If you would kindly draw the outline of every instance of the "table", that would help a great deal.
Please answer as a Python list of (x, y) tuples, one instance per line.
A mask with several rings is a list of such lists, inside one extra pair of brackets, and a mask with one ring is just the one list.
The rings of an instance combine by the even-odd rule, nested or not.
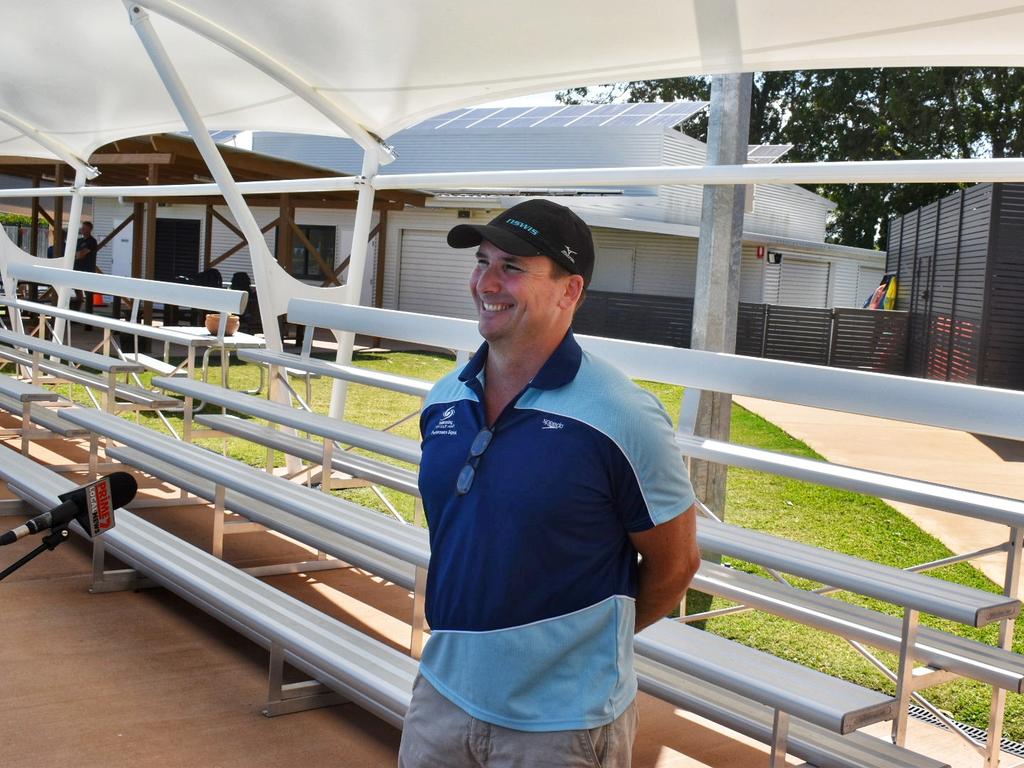
[[(204, 326), (169, 326), (165, 329), (172, 332), (179, 337), (168, 343), (185, 345), (187, 349), (186, 362), (190, 368), (194, 365), (194, 354), (197, 349), (203, 348), (202, 367), (202, 380), (207, 383), (210, 356), (215, 351), (221, 355), (221, 385), (228, 388), (228, 370), (231, 353), (241, 349), (266, 349), (265, 337), (241, 332), (237, 332), (220, 340), (215, 334), (211, 334)], [(255, 394), (263, 389), (265, 378), (264, 366), (260, 366), (260, 383), (255, 390), (246, 390), (246, 394)], [(165, 357), (168, 357), (168, 345), (165, 343)], [(179, 365), (174, 371), (181, 369), (183, 365)]]

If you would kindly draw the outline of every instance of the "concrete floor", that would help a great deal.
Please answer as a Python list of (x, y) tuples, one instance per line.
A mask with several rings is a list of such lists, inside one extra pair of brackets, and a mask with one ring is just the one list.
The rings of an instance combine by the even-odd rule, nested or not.
[[(88, 592), (90, 563), (88, 545), (77, 539), (54, 552), (46, 553), (0, 584), (0, 766), (14, 768), (152, 768), (175, 766), (277, 768), (283, 765), (394, 766), (400, 733), (351, 704), (268, 719), (260, 713), (266, 694), (266, 652), (163, 589), (93, 595)], [(634, 768), (730, 768), (767, 765), (766, 748), (641, 694), (641, 727), (634, 756)], [(352, 568), (313, 574), (273, 577), (274, 585), (397, 648), (407, 648), (411, 597), (407, 592)], [(226, 559), (240, 565), (285, 561), (304, 554), (295, 544), (272, 533), (233, 535), (224, 546)], [(213, 513), (204, 506), (139, 510), (140, 514), (201, 547), (209, 540)], [(910, 747), (960, 766), (980, 766), (980, 760), (956, 738), (932, 726), (911, 722)], [(52, 440), (34, 447), (33, 456), (48, 464), (82, 459), (84, 445)], [(32, 538), (0, 550), (0, 566), (8, 564), (37, 544)], [(167, 497), (168, 488), (146, 488), (139, 496)], [(5, 529), (23, 521), (24, 517), (0, 518)], [(883, 723), (873, 729), (881, 737), (888, 731)]]

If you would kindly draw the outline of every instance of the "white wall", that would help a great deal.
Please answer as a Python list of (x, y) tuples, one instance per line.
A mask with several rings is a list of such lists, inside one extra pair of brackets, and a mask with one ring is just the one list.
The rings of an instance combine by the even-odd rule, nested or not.
[[(748, 212), (744, 218), (744, 231), (789, 238), (816, 241), (824, 241), (828, 213), (834, 206), (827, 199), (794, 185), (751, 185), (747, 190), (753, 189), (754, 201), (747, 201)], [(669, 209), (671, 221), (699, 226), (703, 191), (700, 186), (661, 186), (659, 195)], [(668, 130), (664, 134), (664, 141), (661, 162), (666, 165), (704, 165), (708, 154), (706, 145), (678, 131)]]

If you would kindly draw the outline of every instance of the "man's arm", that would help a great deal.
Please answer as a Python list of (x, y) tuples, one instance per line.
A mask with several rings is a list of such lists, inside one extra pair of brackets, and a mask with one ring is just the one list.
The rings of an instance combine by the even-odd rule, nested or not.
[(681, 598), (699, 566), (700, 555), (696, 542), (696, 510), (692, 505), (687, 511), (669, 521), (642, 532), (629, 534), (630, 539), (642, 558), (639, 568), (639, 580), (636, 601), (636, 633), (665, 616), (679, 605)]
[(80, 260), (92, 252), (93, 247), (96, 245), (96, 241), (92, 238), (86, 238), (82, 241), (83, 247), (75, 251), (75, 260)]

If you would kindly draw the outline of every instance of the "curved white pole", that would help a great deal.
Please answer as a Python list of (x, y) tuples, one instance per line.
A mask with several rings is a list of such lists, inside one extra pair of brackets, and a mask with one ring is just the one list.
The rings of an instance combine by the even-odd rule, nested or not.
[[(82, 192), (86, 181), (86, 172), (84, 168), (78, 168), (76, 172), (75, 179), (72, 186), (72, 197), (67, 234), (65, 238), (62, 262), (63, 267), (67, 269), (74, 269), (75, 256), (80, 228), (83, 203), (83, 196)], [(57, 291), (58, 299), (57, 306), (66, 309), (69, 305), (71, 289), (67, 287), (59, 287)], [(66, 321), (62, 318), (56, 318), (54, 322), (54, 334), (57, 339), (63, 338)], [(54, 226), (62, 226), (64, 222), (54, 222)]]
[[(360, 305), (373, 211), (374, 189), (370, 182), (380, 168), (377, 155), (368, 151), (364, 155), (361, 178), (365, 181), (359, 189), (354, 225), (352, 248), (346, 282), (346, 304)], [(333, 379), (329, 415), (336, 418), (343, 418), (347, 388), (346, 383), (340, 379)], [(351, 362), (354, 343), (354, 333), (334, 333), (338, 344), (336, 358), (337, 363), (346, 364)], [(378, 280), (382, 279), (383, 275), (378, 275)]]
[(351, 117), (349, 113), (355, 111), (349, 104), (347, 112), (333, 101), (327, 98), (299, 75), (237, 35), (171, 0), (141, 0), (138, 4), (189, 29), (226, 49), (278, 82), (341, 128), (367, 152), (375, 154), (380, 164), (391, 163), (396, 157), (392, 149), (379, 138), (369, 132)]
[(137, 4), (125, 2), (133, 26), (207, 165), (248, 244), (253, 265), (265, 338), (270, 349), (282, 350), (282, 343), (277, 320), (279, 302), (274, 300), (276, 296), (275, 281), (290, 277), (274, 261), (258, 224), (242, 196), (185, 87), (150, 22), (146, 11)]
[(94, 178), (99, 175), (99, 171), (77, 155), (66, 145), (10, 112), (0, 110), (0, 121), (14, 128), (24, 135), (49, 151), (55, 156), (75, 169), (76, 173), (83, 172), (86, 178)]

